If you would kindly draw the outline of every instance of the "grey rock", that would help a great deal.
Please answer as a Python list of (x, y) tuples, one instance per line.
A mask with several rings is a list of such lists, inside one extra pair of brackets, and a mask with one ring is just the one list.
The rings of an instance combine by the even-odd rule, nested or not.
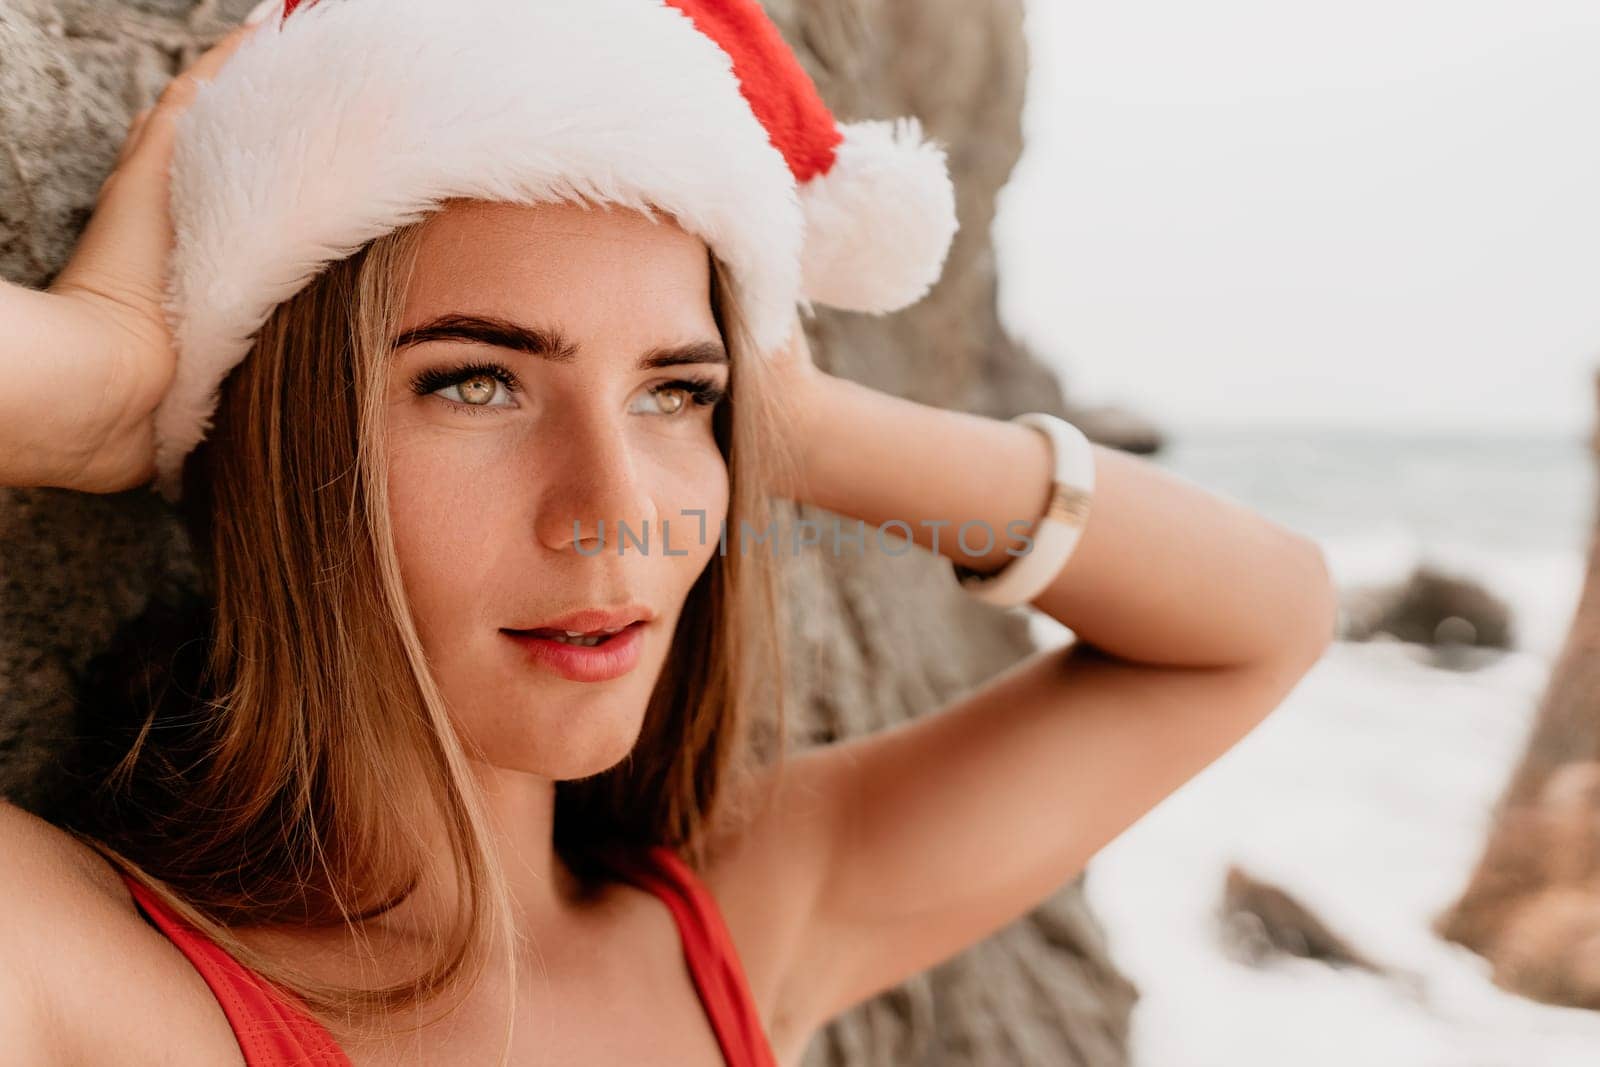
[(1432, 664), (1445, 669), (1474, 670), (1493, 662), (1500, 653), (1516, 646), (1512, 616), (1508, 603), (1468, 576), (1448, 573), (1433, 564), (1420, 564), (1402, 583), (1357, 586), (1342, 592), (1340, 610), (1340, 638), (1348, 641), (1397, 640), (1427, 647)]

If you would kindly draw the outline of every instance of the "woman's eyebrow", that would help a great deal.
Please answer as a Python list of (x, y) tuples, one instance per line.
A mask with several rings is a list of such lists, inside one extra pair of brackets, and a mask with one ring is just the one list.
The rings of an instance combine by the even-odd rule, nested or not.
[[(391, 344), (391, 353), (414, 344), (438, 340), (454, 340), (500, 347), (523, 352), (556, 362), (570, 363), (578, 358), (579, 348), (557, 329), (535, 327), (496, 317), (454, 313), (439, 316), (400, 334)], [(725, 347), (720, 342), (706, 340), (653, 348), (640, 357), (639, 370), (697, 363), (729, 363)]]
[(723, 343), (712, 341), (698, 341), (685, 344), (653, 348), (641, 358), (638, 365), (639, 369), (648, 369), (687, 364), (728, 364), (729, 358)]
[(414, 344), (440, 340), (456, 340), (511, 349), (542, 357), (557, 362), (571, 362), (577, 359), (578, 349), (557, 330), (528, 326), (508, 320), (489, 316), (452, 313), (439, 316), (400, 334), (391, 344), (391, 353)]

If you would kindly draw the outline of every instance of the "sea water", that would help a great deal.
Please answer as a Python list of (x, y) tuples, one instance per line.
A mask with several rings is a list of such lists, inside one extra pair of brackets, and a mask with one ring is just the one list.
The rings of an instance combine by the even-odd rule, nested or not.
[[(1101, 851), (1090, 864), (1085, 886), (1118, 965), (1142, 990), (1132, 1033), (1138, 1067), (1586, 1067), (1600, 1063), (1600, 1013), (1542, 1005), (1497, 989), (1482, 958), (1434, 936), (1429, 924), (1462, 890), (1480, 853), (1496, 799), (1520, 751), (1578, 599), (1596, 494), (1594, 466), (1586, 441), (1567, 435), (1434, 435), (1364, 430), (1253, 427), (1176, 432), (1167, 450), (1150, 461), (1319, 540), (1341, 587), (1402, 580), (1422, 561), (1477, 581), (1512, 608), (1517, 647), (1469, 672), (1437, 668), (1425, 649), (1393, 641), (1336, 644), (1262, 726)], [(1226, 955), (1214, 913), (1231, 863), (1292, 893), (1366, 956), (1417, 978), (1419, 994), (1401, 982), (1294, 958), (1257, 969)], [(1042, 641), (1065, 639), (1064, 630), (1035, 615)]]

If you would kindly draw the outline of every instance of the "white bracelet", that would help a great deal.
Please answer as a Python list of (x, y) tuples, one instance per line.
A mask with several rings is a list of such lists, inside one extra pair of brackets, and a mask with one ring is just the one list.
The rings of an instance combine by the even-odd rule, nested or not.
[(979, 599), (1000, 606), (1016, 606), (1030, 602), (1048, 587), (1077, 546), (1088, 515), (1094, 487), (1093, 447), (1080, 429), (1057, 416), (1041, 412), (1028, 412), (1010, 419), (1043, 433), (1051, 443), (1054, 470), (1051, 497), (1044, 514), (1032, 531), (1032, 546), (990, 575), (950, 561), (961, 586)]

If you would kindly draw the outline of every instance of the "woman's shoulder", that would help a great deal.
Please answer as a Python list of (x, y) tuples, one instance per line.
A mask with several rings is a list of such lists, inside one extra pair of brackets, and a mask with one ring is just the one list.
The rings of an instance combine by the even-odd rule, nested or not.
[(6, 903), (24, 907), (58, 908), (98, 901), (111, 905), (124, 904), (131, 914), (134, 908), (133, 900), (115, 869), (99, 853), (74, 835), (6, 799), (0, 797), (0, 841), (10, 862), (0, 869), (0, 893), (6, 894)]
[[(229, 1024), (208, 987), (177, 948), (144, 919), (118, 871), (92, 847), (56, 825), (0, 797), (0, 909), (0, 1019), (42, 1050), (40, 1062), (104, 1062), (243, 1063)], [(175, 1030), (193, 1035), (179, 1044), (172, 1041)]]

